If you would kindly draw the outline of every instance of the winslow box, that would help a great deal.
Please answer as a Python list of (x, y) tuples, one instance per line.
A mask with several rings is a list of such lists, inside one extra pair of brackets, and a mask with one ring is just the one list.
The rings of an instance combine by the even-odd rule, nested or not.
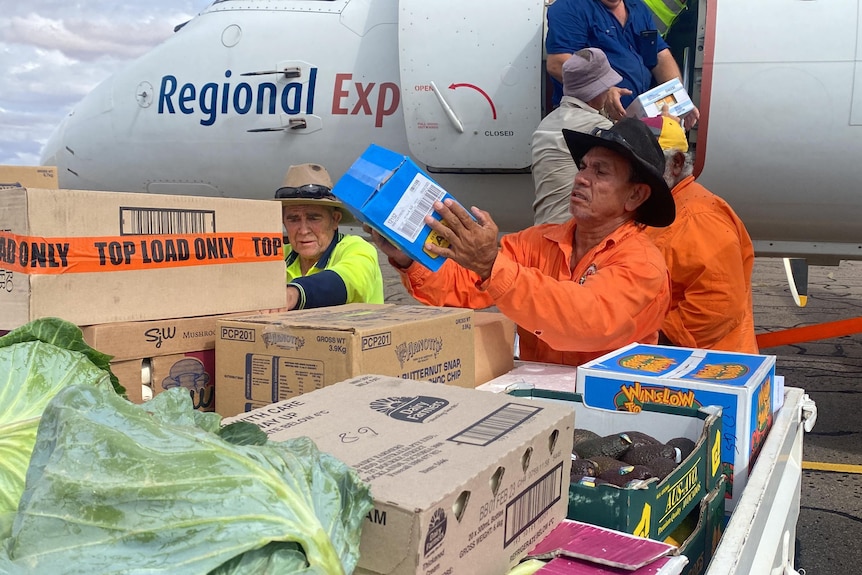
[(723, 472), (727, 477), (728, 511), (733, 510), (747, 481), (750, 470), (772, 424), (775, 380), (775, 356), (768, 356), (674, 347), (645, 345), (634, 343), (580, 366), (577, 371), (577, 391), (583, 395), (584, 403), (589, 406), (624, 411), (639, 411), (649, 404), (695, 407), (714, 405), (722, 408), (723, 434), (721, 453)]

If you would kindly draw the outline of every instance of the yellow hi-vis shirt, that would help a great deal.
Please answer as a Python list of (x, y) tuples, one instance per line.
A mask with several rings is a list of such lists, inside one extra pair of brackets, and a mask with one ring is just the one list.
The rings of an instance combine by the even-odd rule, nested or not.
[(686, 0), (644, 0), (644, 2), (650, 9), (654, 16), (654, 22), (659, 33), (664, 36), (681, 12), (686, 9)]
[(296, 309), (304, 309), (352, 303), (384, 303), (383, 281), (376, 248), (371, 244), (360, 237), (337, 232), (331, 243), (315, 265), (303, 276), (298, 255), (286, 244), (286, 284), (299, 288), (300, 298)]

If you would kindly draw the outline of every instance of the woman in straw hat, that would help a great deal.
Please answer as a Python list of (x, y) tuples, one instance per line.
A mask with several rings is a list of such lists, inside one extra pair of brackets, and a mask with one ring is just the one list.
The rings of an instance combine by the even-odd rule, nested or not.
[(303, 309), (351, 303), (383, 303), (384, 297), (382, 276), (375, 247), (360, 237), (339, 232), (338, 224), (354, 222), (354, 218), (344, 204), (331, 193), (332, 181), (325, 168), (317, 164), (304, 164), (289, 167), (282, 185), (275, 193), (275, 198), (282, 203), (283, 224), (287, 235), (285, 250), (287, 293), (286, 309)]

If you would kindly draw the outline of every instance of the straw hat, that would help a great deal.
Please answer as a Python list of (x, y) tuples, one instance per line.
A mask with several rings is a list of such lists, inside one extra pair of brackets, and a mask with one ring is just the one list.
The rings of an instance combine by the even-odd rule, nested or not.
[(280, 201), (284, 205), (319, 205), (328, 206), (339, 210), (342, 214), (341, 224), (356, 221), (345, 204), (336, 198), (331, 192), (333, 185), (331, 178), (325, 168), (318, 164), (308, 163), (290, 166), (286, 173), (281, 186), (275, 193), (275, 199)]

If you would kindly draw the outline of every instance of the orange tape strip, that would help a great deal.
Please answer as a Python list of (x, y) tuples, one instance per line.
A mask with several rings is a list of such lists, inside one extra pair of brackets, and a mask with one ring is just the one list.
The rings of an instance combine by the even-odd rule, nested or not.
[(824, 339), (862, 333), (862, 317), (852, 319), (829, 322), (808, 326), (783, 330), (775, 332), (756, 334), (757, 344), (760, 349)]
[(283, 259), (282, 234), (246, 233), (213, 233), (201, 234), (55, 238), (16, 235), (8, 232), (0, 232), (0, 268), (25, 274), (52, 274), (139, 270), (233, 263), (263, 262)]

